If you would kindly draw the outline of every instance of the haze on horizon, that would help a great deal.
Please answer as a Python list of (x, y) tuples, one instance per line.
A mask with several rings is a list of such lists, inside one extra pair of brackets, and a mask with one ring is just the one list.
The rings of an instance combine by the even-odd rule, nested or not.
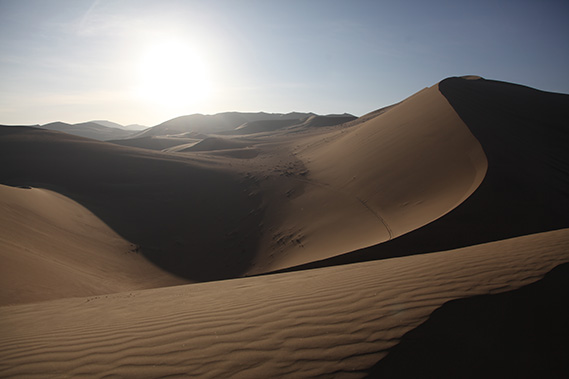
[(569, 3), (562, 1), (482, 1), (465, 4), (447, 1), (425, 2), (323, 1), (159, 1), (60, 0), (56, 1), (25, 0), (21, 1), (0, 0), (0, 124), (42, 124), (58, 120), (73, 123), (97, 119), (106, 119), (124, 124), (153, 125), (184, 114), (232, 111), (258, 111), (275, 112), (310, 111), (322, 114), (346, 112), (359, 115), (393, 103), (448, 76), (474, 74), (488, 78), (523, 84), (546, 91), (569, 93)]

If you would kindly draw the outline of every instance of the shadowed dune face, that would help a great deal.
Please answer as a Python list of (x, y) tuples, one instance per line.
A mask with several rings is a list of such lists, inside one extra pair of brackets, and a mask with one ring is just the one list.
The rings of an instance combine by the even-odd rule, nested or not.
[(444, 378), (458, 377), (465, 378), (480, 378), (492, 373), (492, 377), (560, 378), (569, 373), (568, 348), (569, 332), (569, 264), (565, 263), (555, 268), (541, 280), (516, 290), (500, 294), (479, 296), (451, 301), (434, 311), (426, 322), (404, 335), (398, 345), (391, 349), (389, 354), (371, 369), (369, 377), (378, 378)]
[(51, 189), (71, 198), (89, 209), (121, 236), (140, 247), (143, 254), (154, 263), (171, 272), (192, 280), (216, 279), (239, 276), (248, 268), (256, 250), (258, 237), (258, 225), (261, 217), (260, 200), (245, 179), (216, 166), (185, 158), (107, 144), (48, 131), (25, 128), (0, 128), (1, 137), (0, 174), (3, 183), (11, 185), (26, 185)]
[(480, 143), (488, 160), (488, 170), (486, 176), (476, 191), (454, 210), (435, 221), (391, 241), (302, 267), (309, 268), (445, 250), (539, 232), (569, 227), (569, 151), (566, 147), (569, 135), (566, 113), (569, 108), (569, 95), (548, 93), (517, 85), (481, 79), (449, 78), (439, 84), (439, 90)]
[(490, 212), (493, 222), (479, 225), (491, 240), (563, 228), (569, 226), (569, 152), (566, 145), (569, 140), (569, 125), (567, 115), (569, 107), (569, 95), (548, 93), (518, 85), (488, 80), (466, 80), (458, 78), (450, 78), (439, 83), (440, 90), (482, 145), (490, 163), (488, 174), (477, 196), (471, 200), (482, 206), (492, 201)]

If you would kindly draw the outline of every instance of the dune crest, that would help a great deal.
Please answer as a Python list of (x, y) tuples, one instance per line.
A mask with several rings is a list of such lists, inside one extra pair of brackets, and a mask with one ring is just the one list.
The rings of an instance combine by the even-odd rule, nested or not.
[[(567, 178), (569, 174), (569, 130), (567, 123), (566, 110), (569, 106), (569, 95), (545, 92), (515, 84), (483, 79), (448, 78), (439, 83), (438, 89), (482, 146), (488, 162), (488, 169), (483, 181), (472, 195), (450, 212), (432, 222), (392, 240), (342, 255), (294, 268), (304, 269), (447, 250), (520, 236), (569, 227), (569, 197), (567, 191)], [(398, 109), (395, 105), (385, 115)]]
[(282, 227), (278, 232), (300, 242), (282, 247), (275, 244), (267, 248), (282, 252), (268, 265), (273, 270), (333, 256), (389, 240), (420, 227), (448, 213), (473, 193), (482, 181), (487, 169), (487, 161), (482, 147), (437, 88), (433, 86), (416, 94), (385, 112), (354, 126), (320, 135), (295, 148), (293, 153), (306, 168), (306, 175), (297, 179), (304, 183), (303, 192), (278, 209)]

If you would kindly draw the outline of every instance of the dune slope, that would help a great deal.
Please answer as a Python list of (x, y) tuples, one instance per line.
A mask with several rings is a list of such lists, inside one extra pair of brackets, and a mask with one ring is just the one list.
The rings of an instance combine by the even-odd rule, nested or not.
[(566, 145), (569, 140), (569, 129), (565, 114), (569, 106), (569, 95), (549, 93), (518, 85), (481, 79), (449, 78), (438, 85), (440, 91), (480, 143), (488, 160), (488, 172), (478, 189), (460, 205), (439, 219), (393, 240), (329, 259), (302, 266), (309, 268), (444, 250), (488, 242), (533, 233), (569, 227), (569, 150)]
[(139, 254), (137, 247), (120, 237), (84, 207), (61, 195), (47, 190), (31, 188), (25, 189), (0, 185), (0, 289), (0, 305), (23, 303), (67, 297), (79, 297), (185, 283), (186, 282), (159, 269)]
[(509, 291), (538, 280), (555, 266), (569, 261), (569, 230), (565, 229), (451, 251), (291, 273), (124, 293), (90, 298), (64, 299), (41, 303), (0, 308), (2, 336), (0, 343), (0, 376), (27, 376), (38, 374), (49, 376), (120, 376), (153, 377), (173, 375), (209, 377), (331, 377), (361, 377), (399, 341), (403, 334), (425, 321), (433, 310), (449, 300), (469, 296)]
[(260, 221), (259, 197), (253, 193), (247, 180), (220, 165), (206, 162), (184, 156), (174, 156), (148, 150), (128, 148), (49, 131), (27, 128), (0, 128), (0, 176), (2, 183), (10, 185), (27, 185), (57, 191), (86, 207), (123, 238), (139, 247), (142, 254), (160, 267), (189, 280), (215, 279), (239, 276), (249, 267), (258, 240), (257, 227)]
[(180, 145), (189, 144), (194, 144), (200, 141), (202, 139), (174, 137), (150, 136), (148, 137), (144, 137), (134, 138), (119, 140), (114, 140), (106, 141), (115, 144), (125, 146), (142, 148), (151, 150), (155, 150), (160, 151), (175, 147)]
[(372, 369), (369, 376), (380, 378), (454, 377), (469, 378), (491, 377), (559, 378), (566, 377), (569, 372), (569, 347), (567, 343), (569, 337), (569, 264), (565, 263), (555, 268), (539, 281), (510, 292), (491, 295), (483, 295), (451, 301), (434, 311), (427, 321), (404, 335), (400, 343), (390, 350), (389, 354)]
[(304, 175), (288, 178), (302, 184), (302, 189), (285, 202), (277, 202), (276, 210), (267, 213), (267, 218), (278, 217), (274, 222), (280, 227), (272, 234), (272, 241), (265, 239), (266, 250), (280, 252), (270, 261), (266, 261), (265, 270), (275, 270), (342, 254), (349, 251), (387, 241), (424, 225), (440, 217), (457, 206), (476, 190), (486, 173), (487, 161), (481, 146), (435, 86), (418, 93), (377, 116), (355, 125), (308, 138), (292, 141), (293, 154), (306, 169)]

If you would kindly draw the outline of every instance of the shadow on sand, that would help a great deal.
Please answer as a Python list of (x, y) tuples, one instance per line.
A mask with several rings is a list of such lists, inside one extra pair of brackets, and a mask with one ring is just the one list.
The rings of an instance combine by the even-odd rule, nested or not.
[(569, 227), (569, 150), (567, 146), (569, 135), (566, 112), (569, 107), (569, 95), (544, 92), (518, 85), (481, 79), (471, 80), (460, 78), (449, 78), (439, 83), (439, 89), (481, 144), (488, 159), (488, 171), (480, 187), (465, 201), (446, 215), (416, 230), (390, 241), (328, 259), (284, 270), (291, 271), (448, 250), (525, 235)]
[(539, 281), (516, 290), (494, 295), (485, 295), (451, 301), (434, 311), (428, 320), (402, 337), (401, 342), (390, 350), (389, 354), (370, 370), (369, 378), (470, 378), (492, 377), (499, 378), (566, 378), (569, 374), (569, 345), (569, 264), (563, 264), (555, 268)]

